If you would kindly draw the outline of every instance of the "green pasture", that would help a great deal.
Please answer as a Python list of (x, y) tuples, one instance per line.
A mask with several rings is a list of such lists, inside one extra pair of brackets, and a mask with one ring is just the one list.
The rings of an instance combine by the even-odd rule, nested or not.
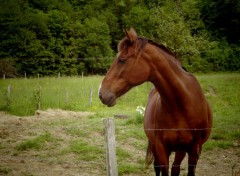
[[(111, 108), (104, 106), (98, 98), (98, 88), (103, 77), (101, 76), (91, 76), (89, 77), (73, 77), (51, 78), (12, 79), (0, 80), (0, 110), (19, 116), (23, 119), (31, 119), (38, 107), (38, 101), (40, 100), (41, 110), (51, 109), (61, 109), (75, 111), (86, 111), (95, 112), (95, 114), (81, 119), (69, 118), (60, 120), (56, 119), (43, 122), (34, 125), (34, 127), (29, 126), (29, 138), (14, 143), (10, 140), (6, 143), (0, 144), (0, 151), (9, 150), (14, 150), (5, 152), (17, 156), (24, 152), (31, 151), (35, 151), (39, 152), (49, 150), (49, 155), (35, 154), (39, 155), (47, 160), (52, 157), (51, 164), (64, 162), (64, 157), (71, 155), (76, 156), (76, 160), (71, 161), (77, 163), (92, 162), (97, 163), (96, 169), (102, 174), (105, 175), (105, 166), (98, 163), (105, 163), (105, 152), (103, 128), (104, 127), (102, 119), (108, 117), (112, 117), (116, 114), (122, 114), (131, 116), (127, 119), (115, 119), (117, 148), (117, 154), (119, 174), (140, 173), (144, 170), (144, 155), (147, 145), (147, 141), (143, 129), (143, 116), (136, 111), (137, 106), (145, 106), (148, 98), (148, 94), (152, 87), (152, 83), (146, 83), (133, 89), (117, 101), (117, 105)], [(204, 146), (204, 150), (211, 150), (214, 148), (222, 148), (239, 147), (240, 143), (240, 73), (214, 73), (210, 74), (197, 74), (198, 79), (207, 98), (212, 106), (214, 117), (214, 123), (211, 136)], [(57, 129), (61, 128), (61, 135), (53, 133), (50, 129)], [(38, 129), (39, 127), (40, 132), (31, 132), (32, 129)], [(10, 94), (8, 91), (9, 84), (11, 88)], [(92, 91), (92, 101), (89, 99)], [(90, 164), (86, 169), (91, 170)], [(144, 171), (143, 175), (145, 175), (148, 171)], [(63, 140), (63, 136), (68, 136), (64, 139)], [(55, 161), (57, 157), (59, 160)]]
[[(110, 108), (103, 105), (100, 101), (98, 97), (98, 89), (103, 77), (101, 76), (92, 76), (88, 77), (73, 77), (51, 78), (47, 78), (33, 79), (35, 78), (27, 79), (14, 79), (0, 80), (0, 110), (6, 111), (12, 114), (20, 116), (26, 116), (33, 115), (37, 109), (39, 100), (40, 100), (40, 104), (41, 110), (45, 110), (49, 108), (58, 108), (67, 110), (80, 111), (92, 111), (102, 115), (103, 116), (110, 116), (114, 114), (122, 113), (131, 114), (135, 112), (136, 107), (140, 105), (145, 106), (149, 92), (152, 87), (152, 83), (147, 83), (139, 87), (133, 88), (132, 91), (119, 99), (116, 107)], [(10, 84), (10, 93), (8, 93), (8, 87)]]
[[(103, 77), (101, 76), (92, 76), (88, 77), (76, 77), (48, 78), (12, 79), (0, 80), (0, 110), (9, 112), (11, 114), (21, 116), (29, 116), (34, 114), (38, 107), (38, 103), (40, 100), (40, 107), (42, 111), (50, 108), (55, 109), (57, 108), (66, 110), (79, 111), (88, 111), (95, 112), (97, 117), (111, 117), (117, 114), (129, 115), (133, 118), (140, 116), (136, 110), (137, 106), (145, 106), (147, 101), (148, 94), (152, 87), (152, 83), (146, 83), (140, 86), (134, 88), (129, 92), (118, 100), (116, 106), (111, 108), (104, 106), (100, 101), (98, 97), (98, 89)], [(211, 140), (206, 147), (210, 149), (213, 144), (222, 147), (227, 147), (239, 143), (240, 129), (240, 77), (240, 73), (217, 73), (215, 74), (198, 74), (197, 77), (207, 98), (212, 106), (214, 117), (214, 126)], [(10, 92), (8, 92), (8, 87), (10, 84)]]

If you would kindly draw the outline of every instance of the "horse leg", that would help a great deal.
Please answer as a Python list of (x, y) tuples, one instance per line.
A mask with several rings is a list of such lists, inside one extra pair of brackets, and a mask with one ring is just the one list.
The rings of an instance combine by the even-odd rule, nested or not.
[(180, 167), (181, 163), (184, 158), (186, 154), (186, 152), (184, 151), (176, 151), (174, 162), (172, 166), (171, 172), (171, 176), (179, 176), (180, 172)]
[(156, 176), (160, 176), (160, 168), (158, 163), (155, 159), (154, 161), (154, 166), (155, 174)]
[(189, 156), (188, 161), (188, 176), (195, 176), (195, 172), (197, 164), (201, 151), (201, 147), (198, 145), (196, 145), (191, 152), (188, 153)]
[(155, 174), (156, 176), (160, 176), (160, 170), (159, 163), (157, 159), (157, 155), (156, 148), (153, 144), (152, 146), (150, 142), (148, 148), (147, 152), (147, 155), (146, 160), (149, 164), (151, 161), (151, 156), (150, 156), (152, 153), (154, 160), (154, 168)]
[(154, 158), (155, 156), (155, 161), (158, 161), (154, 163), (156, 164), (154, 165), (155, 169), (156, 176), (159, 176), (161, 171), (162, 175), (163, 176), (168, 176), (169, 174), (169, 160), (170, 152), (162, 145), (164, 144), (158, 144), (155, 146), (155, 150), (156, 152)]

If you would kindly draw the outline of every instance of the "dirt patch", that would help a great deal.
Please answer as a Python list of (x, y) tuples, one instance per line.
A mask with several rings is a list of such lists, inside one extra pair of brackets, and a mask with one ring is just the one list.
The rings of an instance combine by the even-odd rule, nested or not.
[(79, 118), (89, 116), (95, 114), (91, 112), (80, 112), (70, 111), (66, 111), (59, 109), (49, 109), (45, 111), (38, 110), (37, 112), (36, 110), (35, 116), (37, 116), (39, 118)]
[[(202, 176), (240, 176), (240, 149), (238, 148), (233, 148), (229, 149), (216, 149), (208, 151), (203, 151), (200, 157), (197, 167), (196, 171), (197, 175)], [(187, 175), (187, 158), (186, 156), (181, 166), (182, 169), (181, 172), (183, 175)]]
[[(50, 109), (46, 111), (37, 111), (35, 116), (27, 117), (19, 117), (0, 112), (0, 175), (25, 175), (48, 176), (63, 176), (67, 175), (72, 176), (81, 175), (106, 175), (105, 160), (104, 158), (99, 162), (94, 159), (89, 160), (81, 159), (81, 154), (75, 154), (67, 151), (67, 147), (74, 138), (75, 133), (78, 137), (78, 141), (84, 138), (91, 140), (84, 131), (78, 131), (78, 128), (86, 129), (91, 125), (87, 123), (88, 117), (94, 114), (87, 112), (76, 112)], [(208, 151), (203, 151), (197, 167), (197, 175), (220, 176), (240, 176), (240, 147), (225, 149), (216, 149)], [(18, 151), (17, 147), (22, 141), (33, 138), (47, 131), (50, 132), (54, 138), (54, 139), (50, 141), (46, 140), (43, 148), (39, 149)], [(128, 148), (128, 151), (144, 159), (145, 151), (141, 149), (135, 152), (133, 147), (123, 143), (122, 146)], [(104, 135), (98, 131), (94, 131), (92, 136), (96, 139), (92, 141), (103, 141), (100, 145), (104, 148)], [(141, 174), (124, 174), (127, 175), (154, 175), (153, 169), (149, 168)], [(182, 168), (181, 175), (187, 175), (187, 159), (185, 159), (182, 164)], [(67, 128), (70, 124), (71, 128), (67, 129)], [(73, 131), (68, 131), (70, 129)]]

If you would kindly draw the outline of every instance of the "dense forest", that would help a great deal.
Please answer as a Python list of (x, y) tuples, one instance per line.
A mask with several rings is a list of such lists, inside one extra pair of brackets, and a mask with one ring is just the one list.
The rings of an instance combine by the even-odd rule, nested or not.
[(39, 74), (43, 76), (47, 76), (56, 75), (60, 73), (64, 75), (90, 74), (104, 74), (112, 61), (116, 52), (118, 41), (124, 36), (123, 29), (125, 28), (134, 27), (139, 35), (146, 37), (163, 44), (175, 53), (180, 57), (185, 68), (192, 72), (231, 71), (240, 71), (240, 17), (240, 0), (121, 0), (0, 0), (0, 75), (4, 75), (7, 77), (17, 77), (26, 74), (32, 76)]

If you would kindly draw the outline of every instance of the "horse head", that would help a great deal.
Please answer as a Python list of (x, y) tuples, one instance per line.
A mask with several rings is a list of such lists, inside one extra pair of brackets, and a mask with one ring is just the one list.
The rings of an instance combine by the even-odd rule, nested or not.
[(142, 58), (142, 51), (147, 43), (147, 40), (138, 37), (136, 32), (132, 27), (129, 31), (125, 30), (125, 37), (119, 42), (118, 47), (118, 52), (113, 63), (110, 68), (103, 80), (101, 86), (99, 90), (99, 97), (103, 103), (108, 106), (114, 106), (116, 103), (116, 99), (121, 96), (133, 87), (138, 85), (144, 82), (148, 79), (150, 71), (150, 67), (148, 65), (146, 60)]

